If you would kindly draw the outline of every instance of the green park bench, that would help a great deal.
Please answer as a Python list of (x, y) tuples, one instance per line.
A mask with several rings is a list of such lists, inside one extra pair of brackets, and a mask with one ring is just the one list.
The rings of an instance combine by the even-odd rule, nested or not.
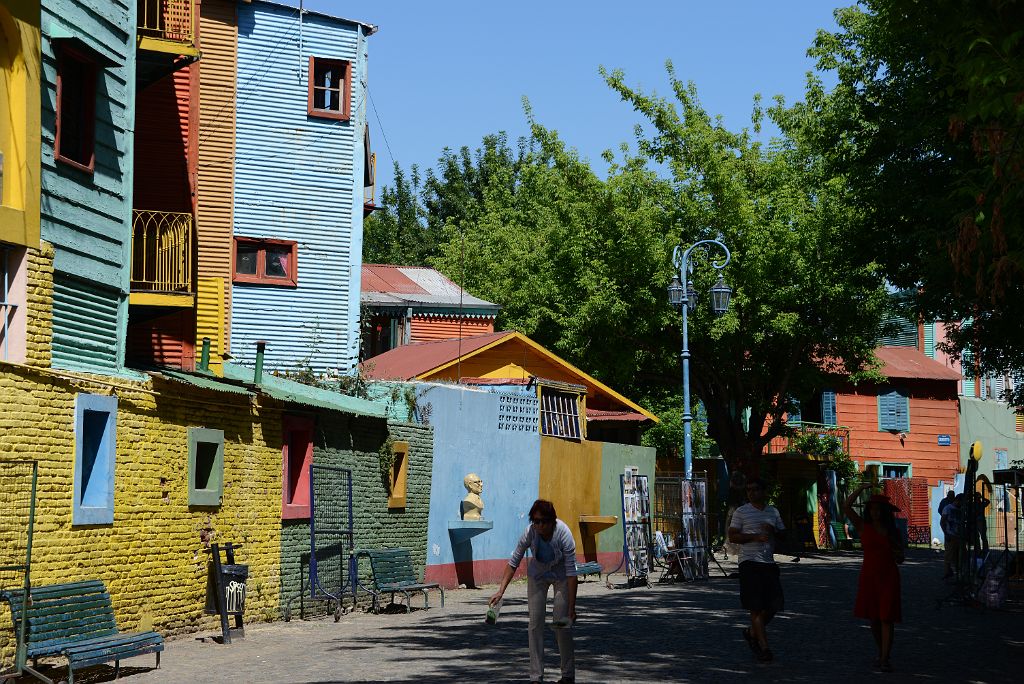
[(444, 589), (437, 583), (421, 583), (414, 571), (411, 555), (408, 549), (395, 548), (391, 549), (361, 549), (353, 552), (356, 557), (367, 557), (370, 561), (373, 587), (362, 587), (372, 595), (372, 608), (375, 613), (380, 611), (379, 600), (383, 594), (390, 594), (392, 604), (396, 594), (402, 594), (405, 599), (404, 605), (407, 613), (411, 611), (411, 592), (422, 592), (424, 597), (424, 607), (429, 608), (428, 589), (438, 589), (441, 597), (441, 607), (444, 607)]
[(843, 522), (833, 521), (830, 524), (836, 540), (835, 545), (835, 550), (852, 550), (853, 548), (854, 539), (847, 534), (845, 525)]
[(577, 577), (580, 578), (597, 573), (599, 580), (603, 569), (599, 563), (595, 561), (588, 561), (590, 562), (576, 563)]
[(91, 580), (78, 582), (31, 587), (29, 605), (22, 616), (23, 589), (0, 591), (0, 600), (6, 600), (10, 606), (16, 635), (19, 633), (20, 621), (27, 618), (25, 633), (26, 656), (32, 660), (34, 666), (25, 670), (43, 681), (51, 681), (34, 670), (38, 658), (51, 657), (66, 657), (68, 662), (68, 684), (74, 683), (74, 670), (113, 661), (115, 665), (115, 679), (120, 675), (120, 659), (152, 653), (156, 653), (156, 667), (160, 665), (160, 653), (164, 647), (162, 636), (155, 632), (120, 633), (117, 628), (110, 597), (101, 581)]

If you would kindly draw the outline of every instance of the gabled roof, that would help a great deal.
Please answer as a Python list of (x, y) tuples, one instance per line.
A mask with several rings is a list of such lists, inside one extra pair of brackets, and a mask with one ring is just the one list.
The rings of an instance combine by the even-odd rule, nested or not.
[(959, 372), (932, 359), (914, 347), (883, 346), (876, 349), (875, 354), (883, 364), (880, 372), (890, 378), (941, 380), (958, 381), (962, 378)]
[[(495, 360), (486, 377), (490, 379), (506, 378), (502, 373), (509, 372), (508, 380), (525, 381), (531, 362), (525, 355), (530, 354), (539, 365), (557, 369), (564, 379), (586, 387), (589, 396), (600, 397), (618, 410), (624, 409), (641, 414), (644, 418), (659, 422), (655, 415), (520, 333), (511, 330), (476, 336), (400, 346), (364, 362), (361, 366), (367, 378), (379, 380), (424, 380), (455, 379), (453, 368), (459, 364), (477, 367), (486, 362), (486, 353), (493, 349)], [(522, 366), (515, 364), (516, 375), (512, 376), (506, 361), (506, 350), (497, 348), (518, 345), (524, 353), (516, 353), (517, 359), (522, 358)]]
[(436, 270), (432, 268), (375, 264), (362, 264), (361, 304), (380, 307), (465, 309), (475, 313), (489, 313), (495, 316), (500, 309), (498, 305), (471, 295)]
[(363, 362), (361, 366), (368, 378), (381, 380), (386, 379), (408, 380), (419, 378), (433, 370), (440, 368), (459, 358), (460, 352), (463, 358), (511, 334), (505, 331), (458, 339), (452, 339), (406, 345), (397, 347)]

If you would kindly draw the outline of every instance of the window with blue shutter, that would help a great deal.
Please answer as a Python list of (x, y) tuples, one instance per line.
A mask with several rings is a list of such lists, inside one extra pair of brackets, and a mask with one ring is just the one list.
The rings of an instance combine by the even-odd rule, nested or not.
[(909, 417), (909, 397), (897, 390), (878, 394), (879, 427), (880, 431), (908, 432), (910, 428)]
[(822, 392), (821, 399), (821, 404), (822, 424), (832, 426), (837, 425), (836, 395), (834, 391), (827, 390)]
[(802, 421), (800, 404), (799, 400), (791, 399), (793, 405), (793, 409), (787, 413), (786, 424), (790, 426), (797, 427), (801, 425)]

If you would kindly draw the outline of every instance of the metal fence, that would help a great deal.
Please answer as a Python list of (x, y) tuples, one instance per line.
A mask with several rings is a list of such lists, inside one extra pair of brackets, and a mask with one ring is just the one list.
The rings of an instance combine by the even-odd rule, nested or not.
[(138, 27), (139, 33), (149, 37), (190, 44), (194, 44), (194, 23), (193, 0), (138, 0)]
[(143, 210), (134, 210), (132, 248), (133, 253), (131, 287), (135, 291), (171, 293), (192, 293), (193, 266), (193, 219), (190, 213)]
[[(33, 461), (0, 459), (0, 546), (0, 590), (11, 589), (23, 589), (26, 600), (31, 586), (30, 577), (32, 541), (35, 513), (35, 501), (37, 474), (37, 463)], [(24, 630), (26, 626), (24, 621), (18, 624), (15, 632), (8, 631), (5, 625), (12, 625), (12, 620), (9, 606), (5, 601), (0, 608), (0, 656), (0, 678), (20, 673), (26, 661)], [(27, 606), (22, 605), (23, 615)]]

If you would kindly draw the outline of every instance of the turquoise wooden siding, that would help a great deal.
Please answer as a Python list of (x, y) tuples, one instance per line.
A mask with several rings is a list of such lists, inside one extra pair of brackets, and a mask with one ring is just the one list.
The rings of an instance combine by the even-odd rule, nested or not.
[(61, 273), (55, 273), (53, 299), (53, 330), (52, 363), (55, 367), (84, 370), (97, 370), (112, 373), (117, 371), (119, 359), (123, 359), (122, 346), (123, 336), (119, 335), (120, 316), (120, 295), (114, 290), (69, 277)]
[[(297, 241), (297, 288), (234, 283), (232, 287), (231, 354), (244, 364), (253, 362), (256, 340), (267, 340), (266, 364), (269, 369), (294, 369), (300, 362), (318, 372), (352, 369), (357, 361), (362, 233), (363, 140), (366, 118), (366, 37), (370, 28), (359, 23), (312, 13), (304, 14), (300, 47), (298, 9), (258, 1), (238, 4), (238, 78), (234, 213), (234, 236)], [(344, 122), (307, 116), (307, 71), (310, 56), (344, 60), (351, 62), (350, 120)]]
[(905, 393), (896, 390), (885, 393), (880, 393), (878, 397), (879, 431), (899, 431), (910, 432), (909, 409), (909, 398)]
[[(54, 246), (54, 309), (53, 366), (115, 373), (122, 368), (130, 271), (132, 162), (135, 86), (135, 32), (137, 3), (133, 0), (43, 0), (41, 4), (43, 89), (42, 102), (41, 237)], [(95, 171), (91, 175), (55, 161), (57, 46), (60, 40), (95, 53), (98, 64), (95, 110)]]

